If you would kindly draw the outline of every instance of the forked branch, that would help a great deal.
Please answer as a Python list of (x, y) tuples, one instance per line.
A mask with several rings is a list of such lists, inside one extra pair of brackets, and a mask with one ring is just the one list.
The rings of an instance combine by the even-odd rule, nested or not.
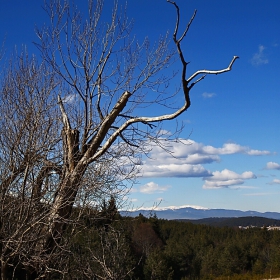
[(185, 30), (180, 38), (180, 39), (177, 40), (177, 34), (180, 23), (180, 10), (177, 4), (173, 1), (168, 0), (166, 1), (174, 5), (176, 9), (177, 13), (177, 18), (175, 28), (173, 35), (174, 41), (178, 41), (176, 42), (180, 43), (186, 35), (196, 15), (197, 11), (198, 10), (195, 10), (190, 20), (187, 25)]
[(180, 10), (177, 4), (173, 1), (167, 0), (167, 1), (175, 6), (177, 14), (177, 16), (174, 33), (173, 34), (173, 40), (177, 48), (178, 53), (183, 66), (182, 73), (182, 81), (184, 89), (185, 93), (186, 92), (185, 87), (186, 89), (186, 82), (185, 84), (186, 79), (186, 75), (187, 65), (188, 64), (185, 59), (181, 48), (181, 42), (184, 38), (189, 30), (190, 27), (196, 15), (197, 10), (195, 10), (183, 33), (179, 39), (177, 38), (179, 25), (180, 25)]
[(232, 68), (233, 62), (234, 64), (235, 60), (239, 58), (238, 56), (234, 56), (230, 63), (228, 67), (220, 70), (199, 70), (197, 71), (187, 79), (187, 83), (188, 83), (193, 80), (193, 79), (199, 75), (203, 74), (205, 74), (196, 81), (192, 83), (191, 87), (195, 84), (201, 80), (208, 74), (213, 74), (217, 75), (220, 74), (230, 71)]

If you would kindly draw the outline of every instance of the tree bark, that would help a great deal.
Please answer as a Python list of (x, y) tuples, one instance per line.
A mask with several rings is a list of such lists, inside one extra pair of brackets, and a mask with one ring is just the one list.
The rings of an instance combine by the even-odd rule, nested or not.
[(78, 192), (81, 180), (83, 176), (85, 171), (85, 167), (83, 168), (79, 168), (71, 173), (67, 174), (62, 182), (60, 186), (54, 202), (50, 211), (48, 221), (48, 232), (45, 245), (45, 250), (44, 250), (47, 254), (51, 254), (55, 249), (60, 242), (64, 232), (66, 230), (70, 216), (71, 216), (76, 196)]
[(8, 280), (7, 269), (7, 263), (3, 261), (1, 261), (1, 280)]

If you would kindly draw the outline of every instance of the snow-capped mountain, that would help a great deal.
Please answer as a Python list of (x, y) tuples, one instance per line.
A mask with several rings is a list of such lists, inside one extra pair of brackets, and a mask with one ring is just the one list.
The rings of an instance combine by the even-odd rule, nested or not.
[(263, 212), (265, 213), (254, 211), (228, 210), (226, 209), (209, 209), (197, 206), (190, 206), (186, 205), (180, 207), (172, 206), (168, 207), (148, 208), (141, 208), (136, 210), (128, 211), (121, 211), (121, 215), (126, 216), (135, 217), (141, 214), (147, 217), (151, 216), (155, 214), (158, 218), (167, 219), (200, 219), (207, 218), (236, 217), (240, 217), (253, 216), (269, 218), (274, 219), (280, 219), (280, 213), (276, 212)]

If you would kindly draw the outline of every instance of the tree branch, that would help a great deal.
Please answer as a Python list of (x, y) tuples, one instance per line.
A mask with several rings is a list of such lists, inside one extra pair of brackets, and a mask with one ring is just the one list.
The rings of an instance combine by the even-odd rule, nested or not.
[[(91, 144), (85, 155), (86, 158), (88, 158), (95, 154), (102, 142), (106, 136), (108, 131), (120, 113), (125, 107), (129, 98), (132, 94), (130, 92), (126, 91), (127, 92), (124, 92), (115, 105), (108, 116), (106, 116), (100, 126), (100, 128), (96, 134), (95, 134)], [(118, 129), (118, 134), (124, 130), (119, 131)], [(116, 138), (115, 136), (114, 141)]]
[[(199, 70), (196, 72), (186, 80), (188, 84), (191, 80), (192, 80), (197, 76), (201, 74), (217, 74), (215, 75), (227, 72), (231, 70), (232, 66), (235, 61), (235, 60), (239, 58), (238, 56), (234, 56), (229, 65), (227, 68), (220, 70)], [(197, 83), (196, 81), (195, 83)]]

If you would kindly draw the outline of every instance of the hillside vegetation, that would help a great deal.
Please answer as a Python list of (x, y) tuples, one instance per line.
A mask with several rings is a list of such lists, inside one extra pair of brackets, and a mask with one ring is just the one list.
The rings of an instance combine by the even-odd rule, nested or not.
[[(96, 279), (133, 279), (137, 280), (154, 279), (160, 280), (197, 279), (207, 280), (214, 279), (222, 280), (230, 279), (235, 280), (240, 279), (268, 279), (280, 277), (280, 231), (276, 230), (269, 231), (265, 228), (254, 227), (246, 229), (240, 229), (236, 227), (220, 227), (193, 223), (201, 221), (184, 222), (180, 221), (159, 219), (155, 216), (147, 218), (142, 215), (134, 218), (120, 216), (115, 205), (115, 201), (111, 199), (108, 203), (104, 202), (102, 209), (88, 209), (88, 214), (80, 219), (80, 224), (67, 233), (67, 243), (61, 251), (56, 252), (62, 255), (61, 264), (68, 273), (63, 276), (53, 272), (48, 279), (90, 279), (87, 275), (95, 275)], [(247, 218), (219, 219), (207, 219), (208, 223), (235, 221), (240, 225), (263, 223), (275, 222), (274, 220), (252, 217)], [(8, 268), (8, 280), (13, 275), (15, 279), (26, 279), (24, 266), (18, 264), (18, 260), (14, 259), (15, 265)], [(74, 216), (79, 213), (78, 208), (73, 212)]]

